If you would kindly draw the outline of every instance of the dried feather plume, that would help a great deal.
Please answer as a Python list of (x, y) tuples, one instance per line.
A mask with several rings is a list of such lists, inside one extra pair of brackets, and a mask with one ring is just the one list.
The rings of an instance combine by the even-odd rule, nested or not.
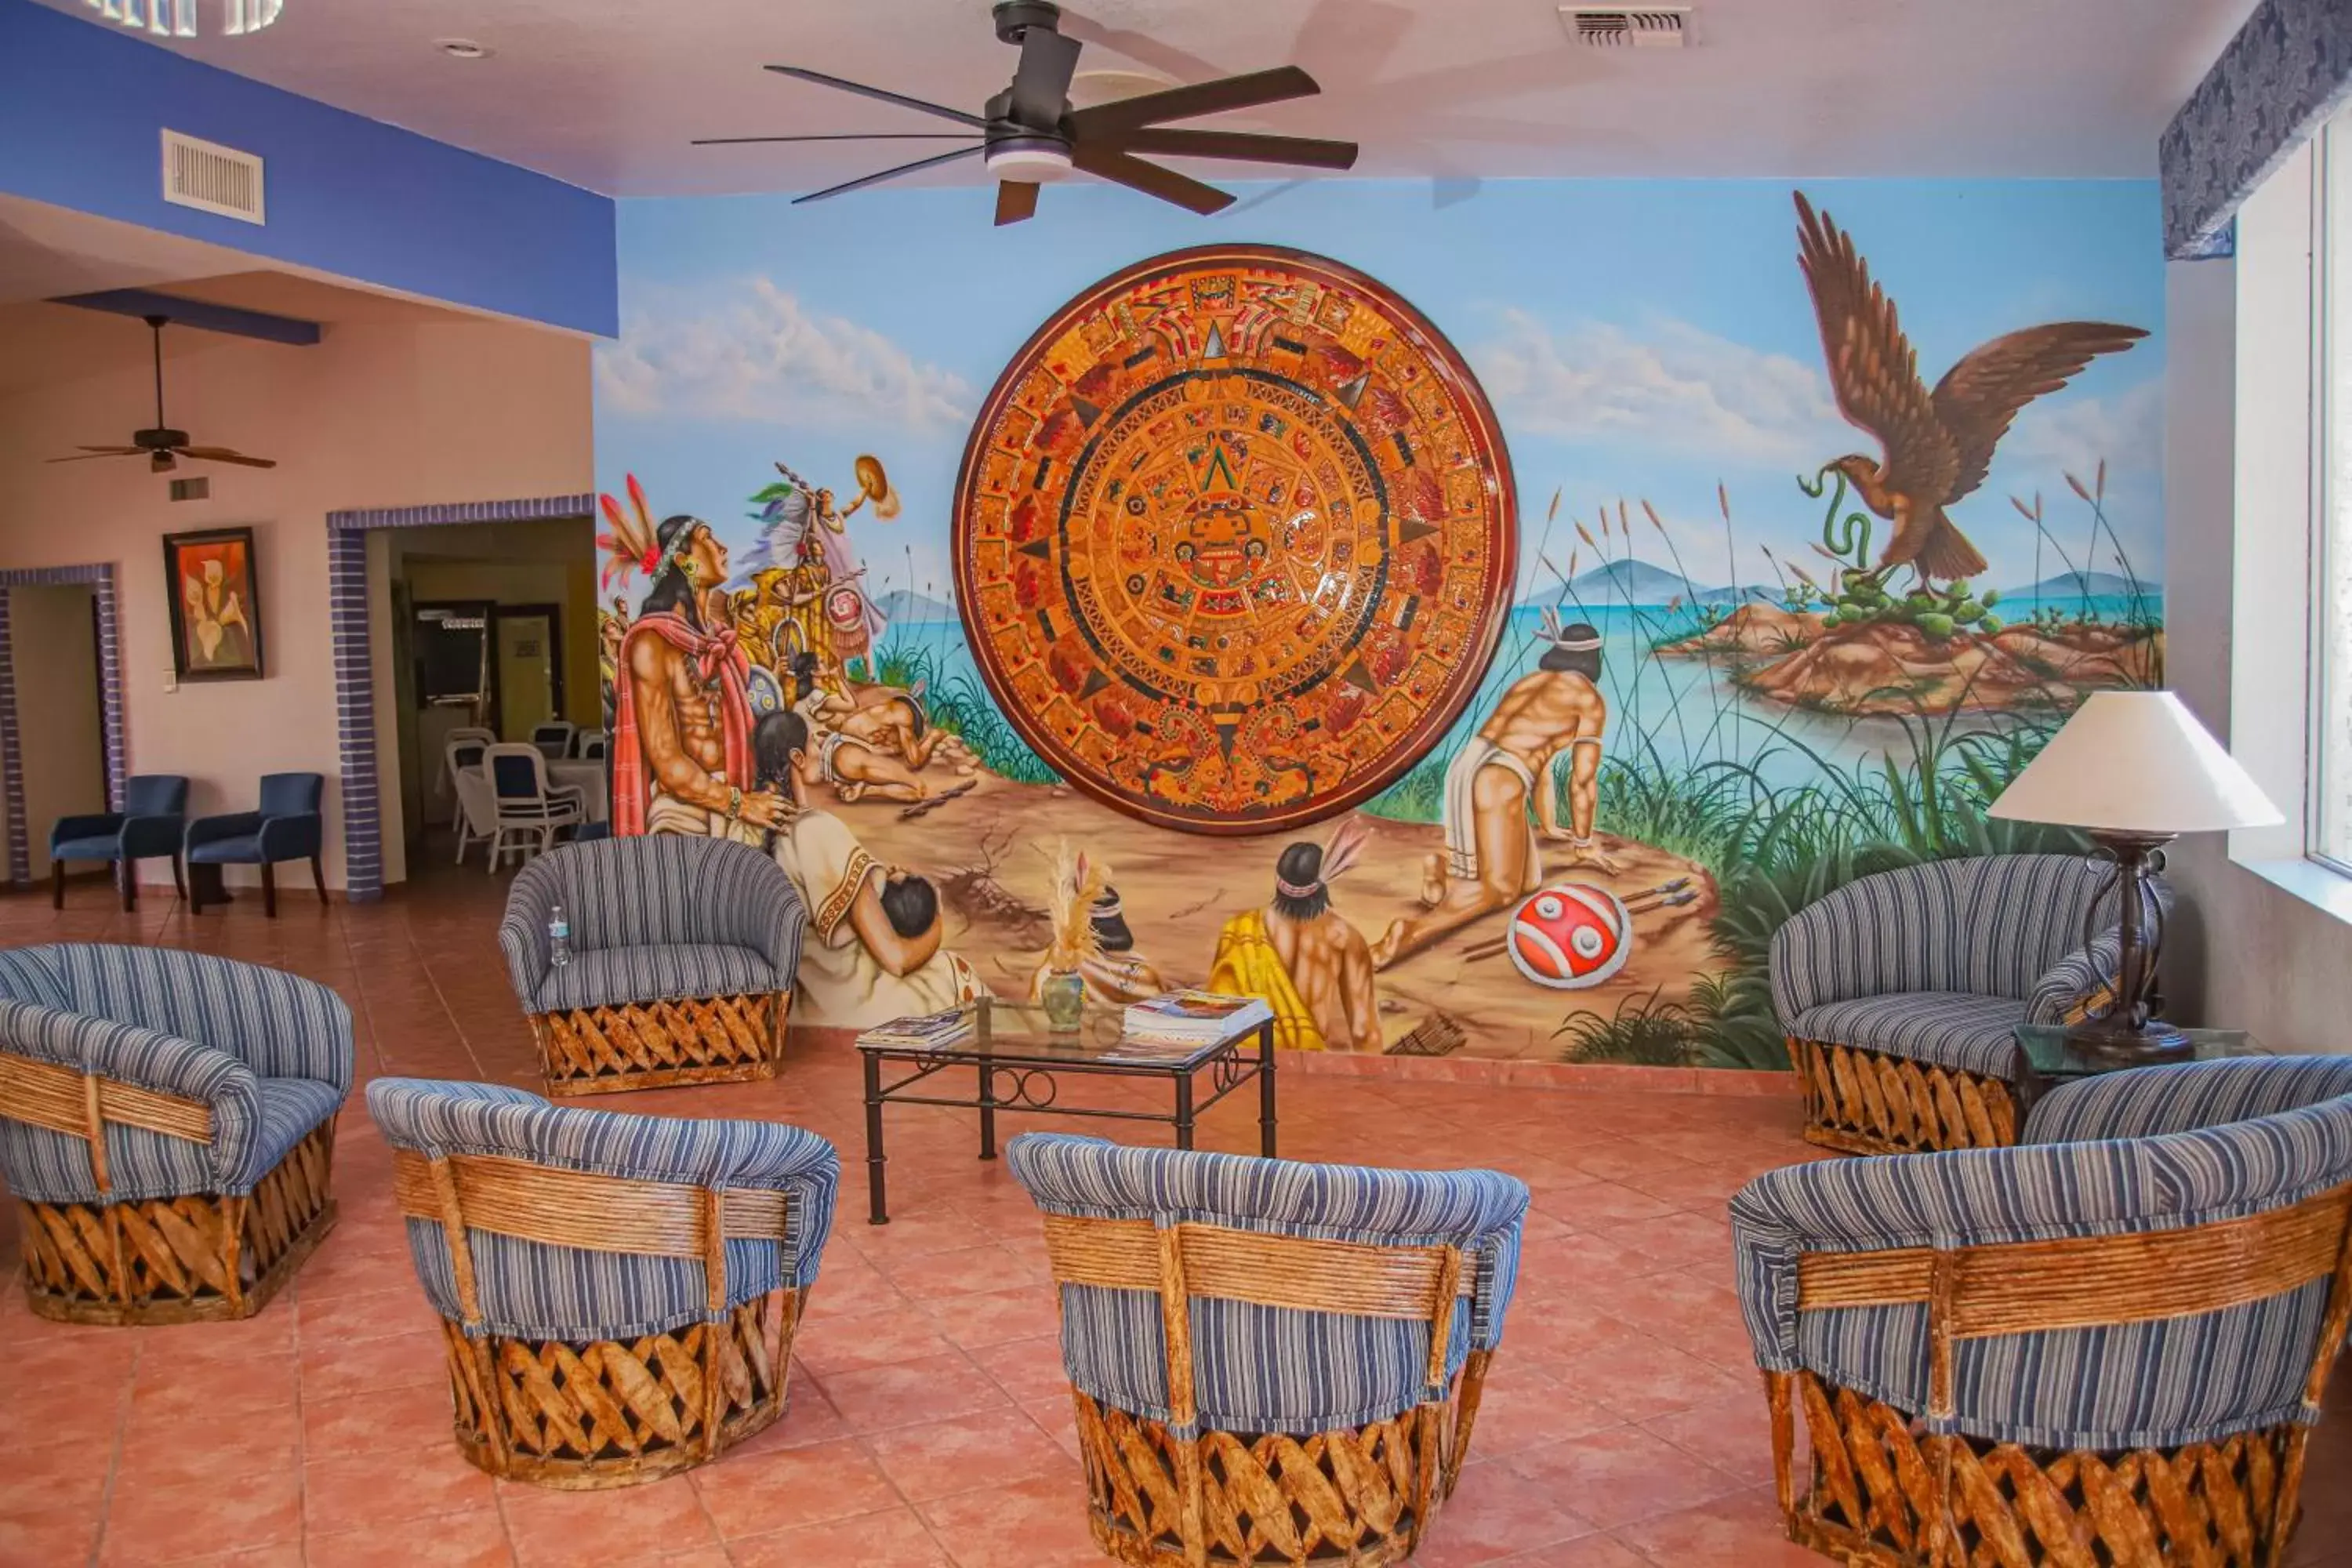
[(1092, 909), (1108, 885), (1109, 867), (1099, 859), (1076, 849), (1066, 837), (1057, 839), (1051, 856), (1051, 885), (1046, 907), (1053, 932), (1045, 958), (1049, 970), (1075, 971), (1099, 953), (1099, 939), (1092, 921)]

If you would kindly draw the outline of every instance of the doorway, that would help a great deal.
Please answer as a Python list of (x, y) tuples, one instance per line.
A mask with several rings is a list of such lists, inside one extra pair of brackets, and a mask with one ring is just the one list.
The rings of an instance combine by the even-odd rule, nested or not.
[(561, 605), (546, 604), (493, 606), (492, 633), (494, 687), (502, 740), (528, 740), (538, 727), (566, 716)]
[(8, 626), (10, 661), (15, 673), (16, 719), (22, 734), (33, 742), (21, 749), (22, 787), (17, 796), (26, 822), (30, 879), (37, 883), (49, 876), (48, 826), (62, 816), (104, 811), (109, 805), (98, 608), (94, 587), (88, 584), (46, 584), (10, 587)]
[(526, 742), (537, 727), (560, 719), (590, 731), (600, 726), (593, 526), (583, 517), (424, 524), (373, 531), (368, 541), (371, 575), (381, 563), (391, 634), (373, 662), (392, 702), (384, 736), (396, 744), (401, 868), (451, 864), (459, 800), (449, 741), (461, 729), (481, 730), (499, 742)]
[(0, 570), (0, 803), (4, 803), (9, 881), (19, 886), (30, 884), (34, 870), (33, 839), (39, 837), (45, 848), (49, 818), (37, 821), (26, 798), (27, 727), (20, 720), (18, 699), (19, 678), (37, 686), (39, 664), (56, 655), (47, 644), (29, 638), (21, 664), (13, 630), (13, 609), (18, 591), (61, 585), (78, 586), (89, 595), (89, 623), (81, 623), (78, 600), (54, 616), (66, 649), (80, 646), (70, 623), (96, 626), (101, 782), (95, 798), (103, 805), (72, 809), (107, 809), (118, 802), (126, 771), (119, 603), (115, 566), (96, 563), (73, 565)]

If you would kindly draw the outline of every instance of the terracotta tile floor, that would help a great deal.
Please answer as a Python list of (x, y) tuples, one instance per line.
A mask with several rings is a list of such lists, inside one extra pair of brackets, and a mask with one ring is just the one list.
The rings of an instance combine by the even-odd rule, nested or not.
[[(667, 1114), (779, 1118), (824, 1133), (844, 1152), (843, 1206), (802, 1341), (787, 1417), (717, 1464), (644, 1488), (580, 1495), (492, 1482), (457, 1457), (435, 1324), (413, 1280), (389, 1194), (388, 1152), (355, 1099), (340, 1124), (338, 1228), (277, 1302), (245, 1323), (138, 1330), (66, 1328), (30, 1318), (15, 1279), (14, 1208), (0, 1224), (0, 1564), (793, 1564), (799, 1568), (1042, 1568), (1103, 1562), (1087, 1538), (1037, 1219), (999, 1164), (979, 1163), (969, 1115), (912, 1107), (890, 1111), (893, 1225), (865, 1224), (858, 1075), (845, 1041), (795, 1037), (784, 1072), (771, 1085), (661, 1091), (605, 1103)], [(1427, 1567), (1620, 1568), (1819, 1563), (1778, 1535), (1761, 1397), (1733, 1301), (1722, 1200), (1749, 1174), (1804, 1157), (1793, 1099), (1495, 1087), (1297, 1074), (1283, 1085), (1282, 1148), (1295, 1157), (1432, 1165), (1493, 1163), (1533, 1186), (1524, 1274), (1463, 1482), (1418, 1560)], [(85, 884), (58, 916), (39, 898), (0, 899), (0, 942), (101, 939), (182, 943), (295, 970), (336, 987), (355, 1014), (361, 1073), (484, 1078), (537, 1088), (527, 1039), (493, 938), (505, 882), (444, 871), (385, 904), (322, 911), (295, 894), (274, 923), (249, 900), (192, 920), (152, 893), (134, 919)], [(2339, 1417), (2315, 1445), (2297, 1565), (2352, 1563), (2352, 1444)], [(1236, 1099), (1206, 1118), (1205, 1145), (1255, 1152), (1254, 1110)]]

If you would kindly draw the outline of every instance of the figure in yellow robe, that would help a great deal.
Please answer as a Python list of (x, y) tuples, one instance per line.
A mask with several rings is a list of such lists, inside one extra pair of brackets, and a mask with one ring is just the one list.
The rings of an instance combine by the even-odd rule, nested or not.
[(1264, 910), (1251, 910), (1228, 918), (1221, 929), (1206, 989), (1222, 994), (1262, 996), (1273, 1010), (1276, 1048), (1319, 1051), (1326, 1048), (1324, 1037), (1282, 963), (1268, 933)]
[(1234, 915), (1222, 927), (1207, 987), (1214, 992), (1263, 997), (1274, 1013), (1276, 1044), (1281, 1048), (1380, 1053), (1383, 1048), (1370, 948), (1361, 932), (1332, 909), (1328, 885), (1352, 865), (1369, 837), (1360, 818), (1345, 819), (1324, 847), (1305, 841), (1288, 846), (1277, 860), (1274, 897), (1267, 907)]

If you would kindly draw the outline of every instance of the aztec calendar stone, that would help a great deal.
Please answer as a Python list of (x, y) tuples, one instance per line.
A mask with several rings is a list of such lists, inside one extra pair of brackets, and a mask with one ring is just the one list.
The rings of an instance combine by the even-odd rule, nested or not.
[(988, 689), (1025, 741), (1070, 783), (1105, 803), (1165, 826), (1206, 833), (1257, 833), (1300, 826), (1357, 805), (1411, 769), (1463, 711), (1490, 659), (1510, 605), (1516, 537), (1513, 485), (1502, 436), (1480, 389), (1453, 348), (1405, 301), (1368, 277), (1326, 258), (1275, 247), (1216, 246), (1175, 252), (1130, 267), (1087, 289), (1035, 332), (1000, 377), (974, 425), (959, 477), (952, 533), (961, 615)]

